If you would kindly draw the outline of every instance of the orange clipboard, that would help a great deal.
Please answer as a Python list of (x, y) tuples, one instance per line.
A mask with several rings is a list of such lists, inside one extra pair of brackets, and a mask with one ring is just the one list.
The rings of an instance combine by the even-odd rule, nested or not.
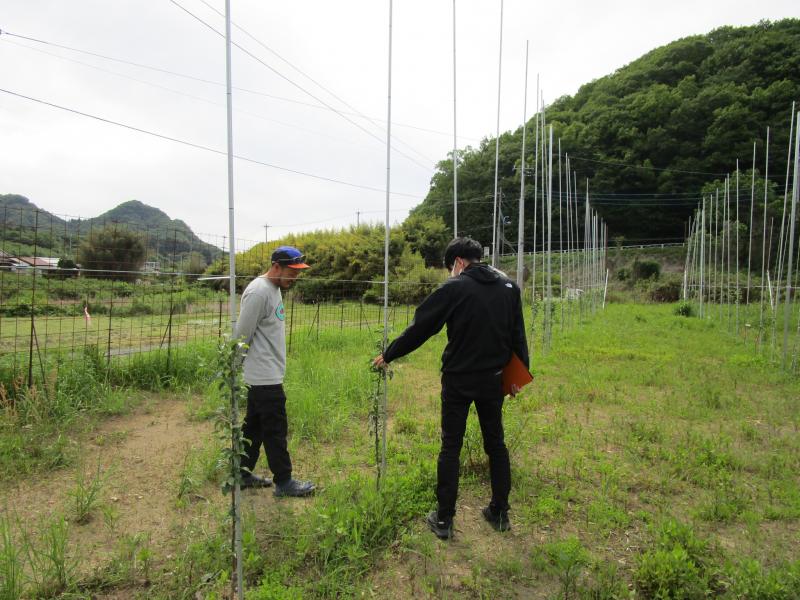
[(504, 367), (502, 372), (503, 386), (503, 391), (504, 395), (511, 395), (511, 386), (514, 385), (521, 389), (533, 380), (533, 376), (525, 366), (516, 354), (512, 352), (511, 358), (508, 364)]

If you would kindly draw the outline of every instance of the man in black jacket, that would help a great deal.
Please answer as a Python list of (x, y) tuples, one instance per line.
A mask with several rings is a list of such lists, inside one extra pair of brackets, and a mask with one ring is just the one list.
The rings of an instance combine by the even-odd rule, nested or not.
[(509, 530), (508, 497), (511, 483), (509, 455), (504, 440), (502, 417), (503, 394), (502, 371), (514, 352), (528, 368), (529, 362), (519, 288), (500, 272), (480, 261), (482, 249), (479, 243), (469, 238), (455, 238), (445, 249), (445, 265), (451, 272), (451, 278), (422, 302), (408, 328), (373, 361), (378, 368), (412, 352), (447, 325), (447, 344), (442, 356), (441, 427), (442, 444), (437, 467), (437, 491), (438, 509), (427, 516), (427, 524), (440, 539), (452, 538), (459, 474), (459, 457), (471, 403), (475, 402), (486, 452), (489, 458), (492, 498), (488, 506), (483, 509), (483, 517), (498, 531)]

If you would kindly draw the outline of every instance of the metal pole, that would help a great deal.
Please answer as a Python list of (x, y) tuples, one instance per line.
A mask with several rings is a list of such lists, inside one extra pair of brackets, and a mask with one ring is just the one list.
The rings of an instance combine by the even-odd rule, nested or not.
[(532, 284), (532, 296), (531, 300), (532, 314), (531, 328), (533, 330), (536, 313), (535, 308), (536, 272), (537, 231), (538, 211), (538, 178), (539, 136), (539, 112), (540, 108), (539, 101), (539, 76), (537, 73), (537, 103), (535, 123), (535, 150), (534, 171), (533, 175), (534, 181), (534, 211), (532, 258), (532, 274), (531, 278)]
[(456, 85), (457, 81), (456, 56), (456, 0), (453, 0), (453, 125), (453, 223), (453, 233), (454, 237), (458, 237), (458, 191), (457, 181), (458, 165), (457, 142), (457, 113), (456, 109), (457, 89)]
[[(390, 227), (390, 195), (391, 173), (391, 114), (392, 104), (391, 100), (392, 86), (392, 27), (393, 5), (392, 0), (389, 0), (388, 65), (387, 121), (386, 178), (384, 260), (384, 312), (383, 335), (383, 347), (385, 351), (388, 341), (388, 331), (389, 261)], [(381, 460), (378, 475), (378, 485), (380, 485), (382, 476), (386, 470), (387, 437), (386, 436), (388, 401), (388, 387), (386, 374), (384, 370), (383, 381), (381, 443)]]
[(547, 329), (546, 333), (547, 339), (546, 345), (549, 350), (552, 328), (552, 225), (552, 191), (553, 175), (552, 171), (553, 153), (553, 128), (551, 124), (549, 130), (548, 153), (548, 171), (547, 204), (547, 295), (548, 299), (546, 307), (547, 313)]
[(497, 109), (496, 132), (495, 165), (494, 190), (494, 202), (492, 240), (492, 266), (497, 267), (497, 221), (498, 199), (499, 159), (500, 114), (501, 83), (502, 65), (502, 49), (503, 27), (503, 14), (504, 2), (501, 0), (500, 9), (500, 29), (499, 52)]
[(798, 196), (800, 192), (798, 184), (798, 165), (800, 162), (798, 159), (798, 152), (800, 148), (800, 113), (798, 113), (798, 127), (795, 134), (794, 175), (792, 200), (790, 221), (789, 246), (787, 261), (787, 274), (784, 315), (783, 363), (785, 369), (787, 365), (788, 339), (788, 333), (791, 316), (792, 292), (792, 275), (794, 248), (795, 225), (797, 213)]
[(526, 164), (525, 155), (526, 146), (527, 100), (528, 64), (528, 55), (529, 41), (526, 40), (526, 58), (525, 63), (523, 115), (522, 128), (522, 148), (520, 170), (520, 194), (518, 220), (517, 263), (517, 270), (516, 283), (521, 288), (523, 284), (524, 266), (524, 230), (525, 200), (525, 168)]
[(560, 328), (562, 333), (564, 328), (564, 283), (563, 260), (563, 225), (562, 215), (563, 213), (562, 194), (561, 147), (561, 141), (559, 137), (558, 142), (558, 193), (559, 215), (559, 283), (560, 289), (559, 293), (560, 309)]
[(689, 231), (686, 243), (686, 254), (684, 271), (683, 284), (683, 294), (682, 294), (684, 302), (688, 301), (687, 300), (688, 284), (688, 273), (691, 250), (692, 229), (693, 225), (691, 216), (690, 215), (689, 220), (688, 232)]
[[(776, 276), (776, 297), (775, 310), (777, 311), (778, 304), (780, 299), (780, 286), (781, 276), (783, 271), (785, 222), (787, 209), (788, 189), (792, 152), (792, 142), (794, 127), (795, 101), (793, 102), (791, 115), (789, 144), (785, 182), (784, 198), (778, 249), (778, 258)], [(774, 318), (773, 323), (774, 327), (778, 318)]]
[(736, 165), (736, 285), (736, 301), (735, 324), (735, 331), (738, 336), (739, 326), (740, 289), (740, 267), (739, 224), (739, 162), (737, 158)]
[(765, 277), (766, 255), (767, 225), (767, 192), (769, 183), (768, 178), (769, 152), (769, 127), (767, 127), (765, 157), (764, 195), (763, 233), (762, 238), (762, 257), (761, 280), (760, 308), (759, 331), (758, 340), (760, 344), (763, 333), (764, 321), (764, 283)]
[(752, 240), (753, 234), (754, 206), (754, 197), (755, 175), (756, 144), (754, 141), (753, 148), (753, 155), (751, 173), (751, 193), (749, 229), (748, 258), (748, 271), (746, 291), (746, 304), (749, 308), (750, 299), (751, 279)]
[[(236, 324), (235, 252), (233, 156), (233, 123), (231, 63), (231, 21), (230, 0), (225, 0), (226, 28), (226, 85), (227, 147), (229, 234), (230, 238), (229, 249), (229, 286), (230, 300), (229, 304), (231, 327), (232, 334)], [(244, 600), (243, 573), (243, 559), (242, 532), (240, 502), (240, 482), (236, 476), (232, 496), (232, 508), (234, 525), (233, 542), (235, 572), (233, 586), (236, 595), (240, 600)], [(231, 385), (231, 419), (234, 430), (238, 426), (239, 420), (237, 395)], [(238, 467), (239, 461), (237, 442), (234, 431), (232, 431), (232, 447), (234, 458), (234, 468)]]
[(699, 264), (700, 268), (699, 283), (699, 317), (702, 319), (704, 315), (703, 313), (704, 299), (704, 278), (705, 256), (705, 221), (706, 201), (705, 196), (703, 199), (701, 213), (700, 242), (700, 259)]

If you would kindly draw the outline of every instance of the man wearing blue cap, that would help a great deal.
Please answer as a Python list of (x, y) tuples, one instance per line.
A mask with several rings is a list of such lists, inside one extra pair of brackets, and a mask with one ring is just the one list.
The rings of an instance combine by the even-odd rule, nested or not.
[(287, 447), (288, 426), (283, 383), (286, 363), (285, 314), (281, 291), (290, 289), (303, 269), (309, 268), (299, 250), (290, 246), (281, 246), (272, 253), (270, 270), (250, 282), (242, 295), (239, 318), (233, 335), (249, 345), (244, 361), (244, 379), (248, 387), (247, 411), (243, 425), (246, 456), (242, 458), (242, 488), (271, 486), (272, 482), (253, 473), (262, 444), (275, 484), (274, 495), (300, 497), (312, 495), (316, 487), (311, 482), (295, 480), (292, 476), (292, 466)]

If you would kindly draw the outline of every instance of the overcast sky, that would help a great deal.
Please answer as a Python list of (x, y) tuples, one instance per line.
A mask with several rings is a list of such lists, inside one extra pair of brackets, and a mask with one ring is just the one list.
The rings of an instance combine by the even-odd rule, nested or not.
[[(245, 245), (264, 238), (267, 222), (270, 240), (288, 232), (355, 224), (358, 210), (363, 221), (380, 221), (385, 206), (388, 51), (388, 0), (231, 0), (233, 21), (254, 37), (234, 28), (234, 40), (263, 62), (233, 48), (234, 153), (275, 167), (235, 160), (236, 235)], [(224, 0), (4, 0), (0, 6), (0, 31), (47, 41), (51, 46), (0, 33), (0, 89), (224, 152), (226, 143), (224, 39), (181, 9), (178, 4), (223, 32)], [(228, 233), (226, 156), (112, 125), (0, 92), (0, 193), (24, 194), (39, 207), (60, 215), (94, 217), (131, 198), (159, 208), (211, 241)], [(721, 25), (746, 25), (798, 15), (796, 0), (734, 0), (653, 2), (641, 0), (534, 2), (530, 0), (504, 0), (500, 130), (516, 129), (523, 120), (525, 41), (530, 40), (528, 117), (533, 113), (537, 72), (546, 102), (564, 94), (574, 94), (582, 84), (612, 72), (652, 49), (688, 35), (705, 33)], [(453, 147), (453, 0), (398, 0), (394, 2), (392, 102), (392, 220), (400, 222), (426, 194), (435, 165)], [(458, 147), (494, 135), (496, 125), (500, 20), (500, 0), (459, 0), (456, 9)], [(52, 43), (161, 69), (152, 70), (56, 47)], [(365, 189), (274, 168), (279, 167), (374, 189)]]

